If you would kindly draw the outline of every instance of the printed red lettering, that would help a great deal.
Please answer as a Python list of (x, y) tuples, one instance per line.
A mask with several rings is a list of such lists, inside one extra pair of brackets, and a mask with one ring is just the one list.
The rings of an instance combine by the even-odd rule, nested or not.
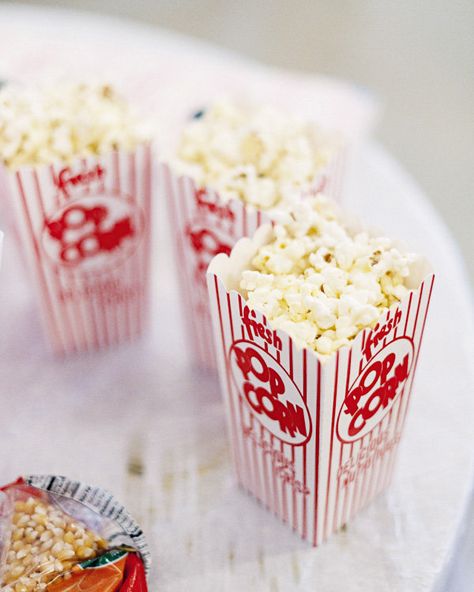
[(67, 197), (69, 197), (69, 187), (71, 184), (74, 188), (79, 185), (87, 185), (93, 182), (102, 180), (106, 170), (99, 164), (98, 164), (90, 170), (85, 169), (77, 173), (73, 174), (70, 167), (66, 167), (61, 170), (56, 178), (54, 179), (56, 187)]
[(254, 340), (256, 336), (262, 338), (268, 345), (272, 345), (277, 349), (281, 351), (282, 349), (282, 342), (275, 330), (266, 329), (264, 325), (256, 320), (256, 314), (254, 310), (251, 310), (245, 305), (242, 318), (241, 319), (246, 329), (249, 339)]
[[(381, 410), (386, 409), (401, 391), (408, 376), (411, 356), (409, 353), (405, 353), (400, 363), (396, 365), (396, 354), (392, 350), (380, 359), (376, 359), (365, 368), (356, 383), (346, 396), (344, 401), (339, 420), (346, 415), (352, 416), (347, 426), (348, 437), (353, 438), (367, 426), (367, 422), (378, 415)], [(405, 338), (401, 338), (405, 343), (409, 343)], [(399, 321), (400, 317), (395, 316), (395, 320)], [(370, 425), (375, 425), (372, 421)]]
[(267, 363), (265, 351), (261, 351), (249, 344), (248, 346), (236, 345), (232, 347), (231, 365), (238, 370), (243, 380), (241, 386), (245, 400), (256, 414), (264, 416), (277, 424), (280, 431), (292, 438), (307, 437), (310, 432), (307, 416), (303, 407), (293, 400), (288, 400), (286, 391), (285, 382), (278, 370)]
[(389, 334), (399, 324), (402, 314), (398, 308), (393, 317), (388, 319), (384, 325), (376, 324), (372, 331), (368, 334), (363, 347), (363, 354), (368, 362), (371, 359), (374, 353), (372, 348), (376, 348)]

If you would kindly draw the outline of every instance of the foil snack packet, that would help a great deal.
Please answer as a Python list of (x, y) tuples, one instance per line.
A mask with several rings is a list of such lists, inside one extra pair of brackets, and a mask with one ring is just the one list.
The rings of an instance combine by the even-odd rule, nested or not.
[(0, 591), (5, 592), (31, 592), (36, 591), (63, 592), (147, 592), (146, 576), (150, 565), (150, 554), (142, 531), (123, 506), (108, 492), (100, 488), (88, 486), (61, 476), (42, 475), (22, 477), (0, 489)]

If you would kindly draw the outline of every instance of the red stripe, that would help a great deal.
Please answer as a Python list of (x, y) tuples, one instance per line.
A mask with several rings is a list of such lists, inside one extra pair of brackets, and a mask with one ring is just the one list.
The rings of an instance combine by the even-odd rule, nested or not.
[[(358, 503), (360, 492), (361, 481), (361, 477), (359, 474), (359, 469), (357, 461), (355, 464), (355, 474), (353, 483), (351, 503), (350, 502), (349, 520), (354, 516), (357, 510)], [(358, 453), (356, 459), (356, 461), (364, 444), (365, 436), (357, 442), (359, 444)]]
[[(267, 509), (271, 511), (270, 488), (270, 484), (268, 472), (268, 464), (267, 460), (268, 456), (262, 447), (262, 455), (264, 471), (264, 482), (265, 500), (264, 502)], [(265, 437), (265, 429), (260, 425), (260, 439), (262, 442), (266, 442)]]
[(106, 189), (105, 181), (106, 177), (106, 176), (104, 173), (101, 177), (100, 185), (99, 186), (98, 191), (101, 193), (105, 193)]
[(52, 306), (51, 297), (49, 293), (46, 280), (43, 269), (39, 246), (36, 239), (25, 195), (21, 176), (21, 174), (18, 170), (15, 175), (21, 199), (23, 211), (25, 216), (30, 235), (30, 237), (37, 264), (37, 271), (40, 289), (42, 293), (45, 304), (47, 322), (49, 326), (55, 342), (64, 355), (65, 351), (56, 323)]
[[(202, 365), (206, 356), (202, 353), (201, 345), (199, 324), (202, 324), (201, 317), (202, 313), (198, 308), (196, 304), (196, 292), (194, 288), (195, 279), (194, 274), (195, 266), (193, 260), (193, 255), (189, 246), (187, 245), (184, 233), (187, 225), (191, 220), (187, 210), (187, 197), (185, 187), (185, 181), (184, 177), (179, 177), (177, 181), (178, 185), (178, 190), (177, 194), (180, 202), (180, 210), (183, 222), (177, 233), (181, 234), (182, 246), (182, 250), (185, 264), (180, 275), (185, 283), (184, 289), (189, 297), (190, 313), (189, 319), (191, 321), (188, 327), (188, 331), (191, 335), (194, 346), (193, 354), (195, 363)], [(192, 187), (194, 191), (194, 185)]]
[[(152, 201), (152, 178), (153, 174), (152, 163), (152, 146), (147, 144), (145, 150), (145, 186), (144, 188), (145, 210), (147, 214), (148, 222), (145, 229), (145, 243), (146, 247), (145, 256), (145, 264), (141, 281), (144, 287), (144, 300), (141, 313), (142, 332), (149, 315), (150, 282), (151, 272), (150, 266), (151, 254), (151, 244), (152, 222), (155, 214)], [(136, 175), (135, 170), (132, 174)]]
[[(254, 438), (251, 438), (251, 445), (253, 464), (252, 462), (254, 485), (254, 494), (259, 500), (263, 500), (262, 487), (262, 483), (257, 455), (256, 443)], [(250, 422), (250, 426), (252, 430), (252, 434), (255, 434), (254, 418), (253, 414), (249, 411)]]
[[(250, 455), (249, 455), (247, 443), (244, 436), (240, 435), (239, 438), (240, 443), (243, 453), (244, 460), (243, 463), (243, 474), (244, 472), (242, 483), (247, 491), (251, 491), (252, 487), (251, 488), (252, 481), (251, 468)], [(238, 399), (238, 405), (240, 424), (239, 428), (241, 435), (242, 433), (242, 428), (245, 427), (243, 405), (241, 394), (239, 392), (237, 393)]]
[[(82, 196), (87, 196), (90, 192), (90, 185), (89, 183), (85, 183), (83, 187)], [(83, 158), (79, 160), (81, 161), (83, 171), (86, 171), (87, 169), (87, 159), (85, 158)]]
[[(410, 314), (411, 304), (412, 302), (413, 292), (410, 292), (406, 315), (404, 330), (403, 336), (407, 336), (407, 330)], [(395, 433), (398, 429), (398, 424), (401, 410), (402, 406), (403, 397), (401, 396), (400, 395), (398, 402), (398, 406), (397, 415), (395, 423)]]
[[(432, 295), (432, 291), (434, 283), (434, 274), (431, 279), (430, 289), (425, 309), (422, 327), (417, 349), (410, 380), (410, 386), (408, 392), (408, 398), (405, 407), (404, 415), (401, 426), (403, 427), (408, 410), (410, 399), (411, 391), (414, 380), (416, 370), (421, 346), (426, 322), (428, 312), (431, 300)], [(418, 305), (417, 316), (415, 322), (415, 328), (417, 323), (419, 309)], [(415, 329), (413, 335), (413, 340), (415, 335)], [(423, 290), (424, 281), (423, 283), (421, 291)], [(421, 299), (421, 293), (420, 295), (420, 301)]]
[[(381, 475), (385, 475), (386, 471), (384, 470), (386, 466), (389, 466), (390, 460), (394, 450), (390, 451), (382, 451), (381, 457), (376, 453), (373, 471), (371, 477), (371, 481), (369, 485), (369, 499), (371, 499), (379, 492), (384, 481), (384, 479), (381, 479)], [(379, 424), (379, 428), (378, 439), (384, 430), (387, 434), (387, 439), (391, 438), (396, 434), (394, 425), (393, 434), (391, 429), (392, 423), (392, 419), (396, 404), (399, 411), (400, 407), (400, 404), (402, 396), (402, 392), (398, 400), (392, 407), (389, 412), (387, 421), (387, 425), (383, 427), (385, 419)], [(394, 329), (394, 340), (397, 336), (398, 328), (398, 324)], [(410, 294), (407, 311), (409, 311), (412, 293)], [(386, 337), (384, 340), (384, 345), (386, 345), (387, 339)], [(400, 310), (399, 306), (395, 314)]]
[[(294, 531), (298, 531), (298, 524), (297, 505), (296, 492), (294, 484), (292, 487), (292, 527)], [(291, 446), (291, 454), (293, 468), (295, 461), (295, 446)]]
[[(416, 357), (413, 362), (411, 371), (410, 384), (406, 383), (399, 397), (399, 405), (395, 423), (394, 436), (401, 433), (404, 424), (407, 406), (410, 397), (412, 384), (416, 366)], [(398, 448), (398, 444), (392, 450), (386, 464), (386, 468), (378, 486), (379, 490), (384, 489), (390, 481), (392, 476)], [(420, 286), (420, 290), (414, 324), (411, 337), (414, 342), (420, 307), (422, 299), (424, 287), (424, 281)], [(405, 335), (407, 330), (413, 292), (410, 292), (409, 303), (407, 312), (407, 316), (405, 324)]]
[[(281, 485), (282, 491), (282, 502), (283, 512), (282, 516), (283, 522), (288, 523), (288, 513), (287, 494), (286, 487), (287, 489), (287, 484), (284, 477), (285, 477), (284, 473), (285, 467), (282, 471)], [(284, 458), (286, 458), (285, 453), (284, 455), (285, 450), (284, 443), (280, 441), (280, 450)]]
[(404, 336), (406, 336), (407, 332), (407, 328), (409, 320), (410, 314), (411, 304), (412, 302), (413, 292), (410, 292), (409, 296), (409, 300), (407, 310), (405, 322), (404, 332)]
[(115, 150), (112, 155), (113, 161), (113, 172), (114, 178), (113, 189), (114, 193), (120, 194), (121, 190), (120, 176), (119, 157), (119, 153)]
[[(390, 461), (394, 452), (392, 448), (392, 451), (388, 451), (383, 454), (380, 459), (377, 459), (377, 471), (372, 480), (370, 495), (372, 497), (378, 494), (382, 488), (383, 483), (385, 482), (386, 468), (390, 466)], [(400, 410), (403, 393), (400, 393), (400, 396), (389, 411), (387, 425), (385, 429), (387, 433), (388, 438), (393, 437), (396, 433), (396, 428), (394, 425), (393, 436), (391, 433), (392, 419), (396, 404), (398, 412)], [(407, 308), (405, 327), (405, 333), (406, 330), (412, 298), (412, 293), (410, 292)], [(394, 330), (394, 338), (397, 338), (398, 324)], [(384, 346), (386, 342), (386, 339), (384, 339)]]
[(234, 455), (237, 477), (239, 481), (243, 485), (241, 469), (241, 462), (239, 448), (238, 437), (237, 435), (238, 431), (235, 414), (233, 396), (231, 388), (231, 382), (229, 374), (230, 370), (228, 364), (226, 353), (224, 326), (219, 293), (218, 281), (217, 276), (214, 276), (215, 297), (218, 309), (221, 334), (222, 355), (224, 356), (225, 366), (224, 365), (225, 370), (227, 389), (231, 414), (231, 421), (233, 428), (232, 447)]
[[(367, 490), (370, 484), (373, 474), (374, 464), (370, 462), (369, 468), (365, 468), (361, 471), (362, 475), (360, 481), (359, 496), (355, 505), (354, 514), (358, 512), (362, 508), (366, 501), (368, 491)], [(377, 426), (375, 426), (368, 435), (369, 437), (369, 450), (368, 455), (370, 459), (370, 446), (373, 437), (373, 433)], [(385, 322), (387, 322), (390, 317), (390, 308), (385, 315)], [(378, 424), (378, 435), (380, 431), (385, 418)], [(383, 345), (382, 350), (387, 344), (387, 337), (383, 341)], [(362, 440), (361, 447), (362, 447), (365, 437)]]
[[(51, 266), (46, 265), (45, 269), (49, 271), (53, 278), (52, 283), (54, 283), (54, 290), (51, 294), (51, 301), (55, 303), (58, 307), (60, 312), (61, 323), (64, 328), (67, 335), (67, 342), (65, 345), (65, 351), (70, 350), (75, 353), (81, 349), (77, 342), (75, 332), (73, 328), (75, 316), (74, 312), (78, 305), (73, 301), (71, 305), (73, 309), (73, 321), (71, 321), (69, 306), (65, 301), (60, 299), (59, 294), (63, 286), (63, 278), (68, 276), (61, 275), (61, 268), (57, 265)], [(36, 170), (34, 171), (37, 195), (37, 198), (41, 206), (42, 211), (45, 212), (44, 204), (45, 200), (39, 179)], [(50, 165), (49, 170), (53, 187), (55, 186), (55, 173), (53, 165)], [(56, 201), (59, 208), (59, 192), (56, 192)]]
[[(253, 469), (255, 492), (256, 497), (261, 500), (264, 500), (264, 496), (262, 492), (262, 478), (260, 474), (260, 467), (257, 456), (257, 445), (253, 437), (251, 446), (252, 450), (253, 465)], [(273, 486), (276, 488), (278, 487), (275, 479), (275, 469), (274, 464), (272, 459)], [(252, 413), (250, 413), (250, 424), (252, 428), (252, 433), (254, 433), (254, 418)], [(242, 326), (241, 329), (242, 338), (244, 338), (244, 330)], [(265, 351), (269, 352), (268, 351), (268, 347), (265, 342)], [(265, 317), (263, 317), (263, 322), (265, 325)], [(273, 439), (272, 441), (272, 450), (273, 448)]]
[[(293, 530), (297, 530), (297, 506), (296, 493), (294, 484), (292, 484), (292, 526)], [(292, 380), (293, 378), (293, 351), (292, 340), (290, 336), (288, 336), (289, 366), (289, 373)], [(295, 461), (295, 446), (291, 446), (291, 452), (292, 462), (293, 468)]]
[(293, 353), (292, 340), (290, 336), (288, 336), (289, 359), (289, 370), (290, 376), (293, 380)]
[(319, 500), (319, 471), (320, 449), (320, 441), (321, 443), (320, 430), (321, 396), (321, 364), (319, 360), (317, 360), (317, 379), (316, 414), (316, 422), (314, 438), (315, 442), (315, 471), (314, 494), (315, 499), (314, 504), (314, 522), (313, 541), (313, 545), (317, 547), (318, 541), (318, 530)]
[(324, 528), (323, 527), (324, 536), (327, 537), (328, 535), (327, 529), (327, 525), (329, 506), (329, 495), (331, 482), (332, 470), (332, 463), (333, 445), (334, 437), (335, 415), (336, 411), (337, 391), (338, 378), (339, 364), (339, 349), (336, 353), (336, 359), (335, 376), (333, 398), (332, 414), (331, 427), (331, 433), (330, 450), (329, 459), (328, 478), (326, 492), (326, 503), (325, 507)]
[[(91, 321), (93, 332), (93, 341), (92, 345), (95, 350), (99, 350), (101, 345), (97, 328), (98, 324), (95, 307), (95, 301), (96, 295), (91, 295), (89, 302)], [(87, 285), (87, 275), (84, 276)]]
[[(55, 200), (56, 204), (56, 208), (59, 209), (61, 205), (60, 194), (59, 190), (56, 189), (54, 192)], [(56, 187), (54, 166), (51, 164), (49, 167), (49, 169), (53, 187)]]
[[(303, 349), (303, 398), (306, 406), (307, 396), (307, 350)], [(303, 492), (303, 505), (302, 528), (302, 538), (305, 539), (307, 538), (307, 497)], [(307, 482), (307, 466), (306, 450), (307, 446), (306, 444), (302, 447), (303, 459), (303, 489), (306, 490)]]
[[(120, 342), (118, 316), (118, 303), (111, 299), (110, 303), (106, 304), (108, 313), (112, 321), (110, 329), (113, 335), (112, 340), (113, 346)], [(115, 186), (117, 194), (121, 194), (121, 187), (120, 176), (121, 168), (120, 155), (118, 151), (114, 151), (113, 155), (114, 163)], [(106, 274), (110, 279), (115, 280), (115, 273), (105, 269), (103, 271), (103, 278)]]
[[(212, 329), (207, 307), (202, 307), (201, 297), (206, 290), (206, 276), (204, 271), (200, 277), (195, 277), (192, 284), (192, 289), (194, 297), (193, 301), (195, 309), (194, 314), (196, 322), (196, 330), (200, 348), (199, 363), (202, 367), (209, 368), (215, 367), (214, 358), (214, 353), (212, 349)], [(188, 221), (192, 222), (196, 216), (195, 191), (195, 186), (191, 179), (186, 178), (186, 198), (185, 203), (188, 204), (192, 214), (187, 214)], [(188, 252), (192, 257), (190, 247), (188, 246)], [(195, 272), (193, 267), (193, 274)]]
[[(119, 311), (120, 303), (111, 298), (109, 303), (107, 304), (108, 312), (112, 319), (111, 334), (113, 331), (113, 335), (112, 341), (113, 345), (117, 345), (121, 341), (119, 315), (120, 309)], [(120, 283), (120, 275), (115, 270), (111, 270), (105, 267), (102, 271), (102, 278), (106, 277), (114, 282)], [(121, 154), (117, 154), (117, 176), (119, 177), (122, 165), (121, 160)], [(140, 264), (137, 261), (137, 266)], [(117, 184), (120, 184), (119, 180)]]
[[(416, 312), (414, 324), (411, 336), (411, 339), (414, 341), (418, 319), (420, 306), (422, 301), (424, 286), (423, 282), (420, 287), (420, 291), (418, 299)], [(398, 415), (397, 416), (396, 427), (397, 433), (400, 427), (404, 421), (400, 422), (400, 416), (403, 415), (402, 409), (404, 408), (404, 402), (407, 398), (403, 396), (400, 396), (400, 401), (401, 401)], [(407, 396), (409, 396), (410, 392), (405, 386), (401, 395), (407, 392)], [(411, 306), (411, 297), (412, 293), (410, 293), (409, 306)], [(412, 375), (413, 377), (414, 364), (412, 370)], [(410, 386), (412, 381), (410, 380)], [(407, 324), (404, 328), (406, 329)], [(408, 322), (408, 317), (406, 322)]]
[[(347, 485), (346, 494), (348, 497), (348, 502), (346, 507), (344, 511), (345, 512), (344, 523), (348, 522), (347, 521), (353, 514), (354, 501), (357, 494), (357, 483), (358, 485), (357, 476), (357, 469), (356, 467), (355, 472), (354, 480), (349, 480)], [(370, 333), (370, 330), (364, 329), (363, 328), (361, 336), (361, 351), (363, 351), (367, 335)], [(349, 458), (353, 460), (354, 454), (354, 448), (355, 442), (352, 442), (351, 445)], [(359, 362), (359, 374), (361, 373), (364, 362), (364, 356), (362, 355)], [(356, 444), (361, 444), (360, 440)]]
[(368, 488), (368, 499), (372, 499), (377, 491), (379, 477), (387, 455), (388, 451), (382, 454), (380, 458), (377, 453), (378, 447), (378, 443), (380, 439), (380, 435), (385, 431), (387, 432), (387, 438), (390, 438), (389, 434), (393, 409), (393, 406), (392, 408), (387, 416), (387, 424), (384, 428), (385, 417), (379, 424), (379, 428), (376, 441), (378, 442), (373, 455), (373, 462), (371, 466), (371, 473)]
[(133, 298), (127, 299), (123, 305), (123, 310), (125, 321), (125, 329), (126, 337), (129, 341), (136, 338), (140, 331), (140, 318), (141, 314), (140, 310), (141, 296), (143, 288), (141, 284), (141, 279), (138, 268), (141, 257), (146, 257), (145, 252), (147, 248), (146, 241), (146, 235), (149, 230), (149, 226), (151, 218), (150, 215), (143, 206), (138, 194), (137, 179), (137, 167), (136, 158), (143, 153), (137, 151), (128, 155), (128, 172), (129, 186), (128, 191), (131, 201), (136, 205), (140, 207), (140, 211), (144, 212), (143, 229), (143, 243), (141, 243), (134, 256), (128, 259), (124, 272), (126, 275), (126, 280), (131, 287)]
[(192, 314), (193, 310), (190, 298), (190, 292), (188, 289), (188, 274), (183, 249), (183, 230), (178, 221), (177, 205), (176, 204), (177, 199), (173, 188), (170, 169), (165, 165), (161, 165), (161, 170), (164, 181), (164, 192), (167, 199), (168, 209), (171, 219), (171, 224), (174, 231), (175, 239), (175, 257), (177, 268), (183, 271), (181, 273), (177, 273), (180, 287), (181, 301), (181, 310), (184, 310), (186, 321), (187, 336), (193, 341), (193, 353), (195, 354), (197, 348), (193, 326)]
[(242, 210), (243, 222), (243, 236), (248, 236), (247, 214), (247, 208), (245, 204), (243, 202), (241, 205)]
[[(348, 516), (350, 515), (350, 509), (352, 501), (352, 497), (353, 489), (351, 483), (350, 476), (349, 474), (348, 482), (345, 490), (345, 494), (343, 507), (342, 518), (342, 524), (346, 524), (348, 520)], [(349, 459), (353, 458), (354, 450), (354, 443), (351, 443), (350, 446)]]
[[(353, 511), (354, 515), (359, 511), (364, 504), (365, 500), (364, 492), (366, 489), (367, 476), (370, 470), (370, 466), (369, 468), (363, 467), (359, 468), (357, 466), (357, 474), (362, 473), (360, 474), (359, 483), (358, 494), (355, 501)], [(371, 430), (367, 435), (362, 438), (361, 449), (364, 446), (366, 437), (370, 440), (367, 446), (369, 452), (368, 457), (370, 454), (370, 444), (372, 440), (374, 430)]]
[(232, 341), (233, 342), (235, 341), (234, 332), (233, 320), (232, 315), (232, 309), (231, 304), (230, 295), (228, 292), (226, 296), (227, 298), (228, 313), (230, 326), (231, 331)]
[[(342, 473), (338, 478), (337, 482), (336, 497), (335, 505), (334, 509), (333, 518), (332, 531), (335, 531), (338, 526), (337, 516), (338, 512), (339, 496), (341, 487), (341, 483)], [(352, 349), (349, 349), (347, 361), (346, 378), (345, 390), (345, 394), (347, 394), (349, 389), (350, 373), (351, 365)], [(338, 469), (338, 473), (342, 465), (343, 452), (345, 448), (344, 444), (340, 443), (340, 451)]]
[(90, 319), (83, 314), (82, 298), (81, 296), (80, 283), (75, 272), (72, 272), (68, 278), (71, 286), (75, 295), (75, 300), (73, 303), (73, 315), (75, 322), (75, 324), (78, 328), (79, 340), (78, 349), (82, 351), (88, 351), (90, 346), (87, 334), (86, 328), (90, 323)]
[[(374, 435), (375, 430), (371, 430), (370, 434), (368, 450), (368, 466), (365, 470), (364, 479), (362, 490), (363, 493), (360, 508), (364, 507), (368, 503), (369, 499), (369, 494), (374, 471), (375, 461), (375, 457), (373, 453), (373, 449), (371, 445)], [(378, 425), (377, 435), (376, 438), (378, 439), (382, 428), (383, 420)], [(374, 443), (377, 445), (377, 442)]]

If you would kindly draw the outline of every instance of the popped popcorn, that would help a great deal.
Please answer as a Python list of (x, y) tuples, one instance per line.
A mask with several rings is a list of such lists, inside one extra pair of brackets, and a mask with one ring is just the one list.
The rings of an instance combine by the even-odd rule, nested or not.
[(219, 101), (205, 111), (197, 114), (191, 123), (183, 130), (177, 150), (176, 168), (180, 173), (189, 175), (202, 187), (212, 187), (224, 201), (238, 199), (259, 209), (267, 210), (281, 204), (290, 204), (312, 190), (317, 176), (329, 162), (340, 142), (339, 138), (320, 129), (315, 125), (269, 107), (244, 107), (228, 101)]
[(286, 215), (284, 223), (274, 225), (272, 241), (259, 248), (251, 263), (252, 267), (242, 272), (240, 285), (249, 306), (265, 314), (273, 328), (286, 330), (299, 346), (311, 348), (323, 357), (330, 355), (339, 348), (350, 343), (362, 329), (374, 326), (385, 311), (405, 296), (409, 290), (407, 283), (413, 265), (420, 259), (415, 254), (401, 252), (389, 238), (371, 236), (367, 233), (352, 229), (343, 219), (334, 202), (323, 196), (319, 195), (299, 202)]
[(100, 154), (117, 148), (130, 149), (147, 139), (147, 133), (138, 122), (127, 103), (121, 98), (111, 86), (102, 84), (95, 85), (82, 83), (47, 87), (43, 89), (10, 84), (0, 90), (0, 158), (8, 168), (15, 169), (23, 165), (47, 164), (56, 160), (69, 161), (76, 157), (84, 157)]

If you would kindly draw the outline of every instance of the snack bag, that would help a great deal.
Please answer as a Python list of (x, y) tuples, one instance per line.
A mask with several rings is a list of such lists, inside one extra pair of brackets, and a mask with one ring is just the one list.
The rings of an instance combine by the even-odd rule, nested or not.
[(220, 254), (211, 261), (207, 276), (221, 386), (226, 406), (233, 463), (239, 484), (306, 540), (317, 545), (346, 523), (390, 483), (407, 412), (435, 277), (425, 259), (405, 251), (388, 238), (373, 235), (344, 221), (330, 201), (318, 196), (298, 205), (285, 225), (261, 226), (252, 238), (240, 239), (229, 255)]
[(0, 93), (0, 197), (7, 207), (38, 301), (44, 327), (53, 350), (60, 355), (100, 349), (130, 341), (141, 335), (146, 325), (148, 308), (153, 149), (125, 103), (109, 86), (76, 85), (38, 90), (7, 86)]
[(150, 556), (143, 533), (122, 505), (117, 502), (109, 492), (58, 476), (28, 476), (0, 489), (0, 589), (4, 592), (31, 592), (35, 591), (64, 592), (147, 592), (146, 576), (150, 563)]
[(309, 122), (268, 107), (244, 106), (222, 101), (201, 112), (184, 128), (177, 148), (169, 163), (160, 165), (161, 190), (167, 198), (171, 227), (175, 236), (175, 248), (183, 307), (185, 314), (188, 339), (195, 364), (199, 367), (215, 370), (216, 365), (205, 275), (209, 262), (218, 253), (229, 253), (236, 241), (245, 236), (251, 236), (262, 223), (279, 219), (281, 212), (294, 202), (321, 191), (338, 199), (342, 194), (344, 178), (346, 147), (338, 134), (324, 130)]

